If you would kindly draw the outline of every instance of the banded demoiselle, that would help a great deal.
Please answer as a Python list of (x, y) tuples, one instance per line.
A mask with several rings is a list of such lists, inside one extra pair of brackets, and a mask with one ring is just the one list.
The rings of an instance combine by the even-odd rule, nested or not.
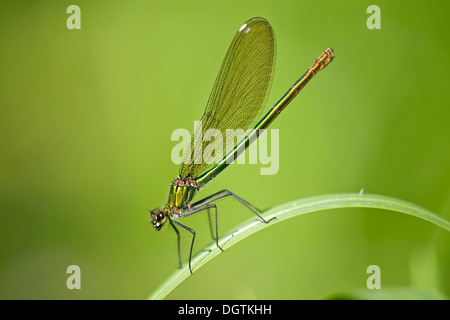
[[(191, 147), (181, 165), (178, 177), (173, 180), (170, 186), (167, 203), (162, 207), (151, 210), (151, 222), (154, 228), (159, 231), (167, 220), (178, 235), (178, 260), (181, 268), (180, 235), (178, 226), (192, 233), (192, 238), (189, 256), (189, 269), (192, 274), (191, 260), (196, 231), (177, 221), (195, 213), (206, 210), (209, 217), (210, 209), (214, 209), (215, 225), (215, 239), (217, 247), (223, 251), (218, 242), (217, 211), (214, 201), (227, 197), (232, 197), (240, 202), (264, 223), (268, 223), (273, 219), (267, 220), (262, 217), (258, 209), (229, 190), (223, 190), (194, 203), (192, 201), (201, 188), (219, 174), (255, 140), (263, 130), (267, 128), (310, 80), (333, 60), (334, 52), (332, 48), (325, 50), (308, 70), (303, 75), (266, 114), (257, 122), (258, 115), (265, 105), (271, 85), (274, 70), (275, 52), (275, 39), (273, 29), (266, 19), (258, 17), (249, 20), (240, 27), (233, 39), (229, 47), (215, 82), (205, 110), (200, 122), (201, 126), (197, 127), (191, 141)], [(206, 131), (212, 128), (218, 130), (225, 136), (226, 129), (241, 129), (249, 131), (239, 142), (235, 144), (231, 151), (223, 146), (226, 155), (219, 161), (212, 163), (203, 160), (203, 152), (206, 146), (206, 142), (201, 142), (200, 148), (195, 146), (195, 137), (203, 137)], [(224, 142), (215, 140), (209, 144)]]

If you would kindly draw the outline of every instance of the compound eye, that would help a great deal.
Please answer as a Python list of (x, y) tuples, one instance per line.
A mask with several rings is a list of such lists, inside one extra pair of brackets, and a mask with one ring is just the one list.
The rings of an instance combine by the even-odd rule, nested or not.
[(160, 222), (164, 220), (165, 218), (165, 216), (163, 212), (161, 211), (159, 212), (158, 212), (156, 216), (157, 220), (158, 221)]

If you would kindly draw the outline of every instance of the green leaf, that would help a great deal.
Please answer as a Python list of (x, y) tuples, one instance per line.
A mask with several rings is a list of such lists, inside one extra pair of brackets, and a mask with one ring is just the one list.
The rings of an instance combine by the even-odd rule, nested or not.
[[(227, 233), (219, 239), (219, 245), (225, 250), (235, 244), (249, 236), (263, 229), (290, 218), (302, 215), (303, 214), (331, 209), (346, 208), (371, 208), (382, 209), (411, 215), (434, 224), (450, 232), (450, 222), (445, 218), (429, 210), (412, 203), (406, 201), (385, 196), (369, 194), (336, 194), (334, 195), (328, 195), (312, 197), (283, 204), (279, 206), (268, 210), (261, 215), (268, 220), (275, 217), (276, 219), (267, 224), (263, 223), (256, 217), (250, 219), (244, 222)], [(177, 270), (158, 288), (147, 299), (162, 299), (191, 274), (186, 263), (183, 267)], [(192, 266), (194, 271), (202, 266), (221, 252), (214, 242), (204, 248), (192, 258)]]

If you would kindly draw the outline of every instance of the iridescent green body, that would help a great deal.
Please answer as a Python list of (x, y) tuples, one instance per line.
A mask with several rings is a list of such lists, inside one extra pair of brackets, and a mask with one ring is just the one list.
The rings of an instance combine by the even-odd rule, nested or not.
[(191, 178), (184, 180), (179, 177), (174, 180), (170, 186), (168, 199), (166, 209), (172, 212), (177, 213), (182, 210), (185, 210), (189, 208), (191, 202), (196, 194), (199, 190), (194, 179)]
[(221, 172), (249, 146), (259, 135), (262, 130), (267, 128), (294, 98), (300, 91), (315, 75), (318, 72), (324, 68), (332, 61), (334, 53), (332, 49), (327, 49), (306, 72), (285, 94), (271, 109), (255, 126), (251, 132), (239, 143), (235, 147), (232, 152), (228, 153), (224, 158), (209, 170), (195, 179), (190, 177), (183, 179), (180, 175), (175, 179), (170, 186), (168, 200), (165, 208), (168, 215), (176, 214), (177, 216), (190, 209), (190, 204), (194, 197), (203, 185), (209, 182)]
[[(192, 274), (191, 264), (192, 250), (196, 232), (177, 220), (186, 217), (198, 212), (213, 209), (215, 213), (215, 235), (216, 245), (221, 249), (218, 240), (217, 215), (217, 208), (214, 202), (225, 197), (232, 197), (239, 201), (251, 211), (264, 223), (270, 223), (260, 215), (258, 210), (240, 197), (228, 190), (223, 190), (194, 203), (192, 201), (200, 189), (220, 173), (240, 155), (278, 116), (312, 78), (332, 61), (334, 56), (334, 49), (327, 49), (304, 74), (260, 120), (256, 122), (267, 100), (273, 78), (275, 55), (275, 38), (271, 25), (263, 18), (252, 18), (241, 26), (232, 41), (218, 74), (204, 113), (191, 141), (191, 147), (185, 155), (185, 160), (180, 167), (179, 176), (171, 182), (168, 199), (164, 207), (151, 210), (151, 216), (153, 227), (159, 231), (167, 220), (178, 235), (178, 258), (181, 267), (180, 240), (180, 234), (177, 227), (181, 227), (193, 234), (189, 258), (189, 267)], [(221, 141), (217, 139), (206, 142), (202, 140), (209, 129), (216, 129), (224, 138), (227, 130), (241, 129), (245, 131), (250, 129), (246, 136), (241, 135), (231, 151), (225, 147), (229, 141)], [(207, 161), (204, 157), (203, 151), (212, 146), (217, 148), (218, 144), (224, 152), (225, 156), (218, 162)], [(195, 142), (200, 138), (200, 146)]]
[(285, 94), (271, 109), (255, 126), (251, 132), (238, 144), (236, 145), (234, 149), (212, 168), (200, 176), (195, 180), (198, 186), (202, 186), (210, 181), (222, 171), (248, 147), (250, 143), (256, 140), (262, 130), (266, 129), (295, 97), (300, 91), (315, 75), (318, 72), (327, 66), (333, 59), (334, 51), (330, 48), (323, 53), (307, 71)]

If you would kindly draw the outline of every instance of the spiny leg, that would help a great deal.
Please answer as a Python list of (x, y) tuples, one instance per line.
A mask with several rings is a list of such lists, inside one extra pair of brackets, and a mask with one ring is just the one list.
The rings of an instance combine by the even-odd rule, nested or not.
[(195, 237), (195, 231), (192, 229), (182, 224), (175, 220), (170, 219), (172, 220), (171, 221), (179, 226), (192, 233), (193, 237), (192, 239), (190, 251), (189, 258), (189, 269), (191, 274), (192, 274), (191, 261), (192, 253)]
[[(214, 206), (215, 214), (215, 227), (216, 235), (215, 233), (216, 242), (216, 246), (223, 252), (224, 250), (219, 246), (218, 239), (218, 223), (217, 212), (217, 208), (215, 204), (211, 205)], [(209, 211), (209, 208), (208, 209)]]
[[(256, 215), (262, 222), (267, 223), (268, 223), (273, 220), (277, 218), (276, 217), (266, 220), (259, 214), (260, 211), (255, 207), (246, 201), (230, 191), (225, 189), (214, 194), (195, 203), (191, 205), (191, 210), (194, 210), (199, 207), (202, 207), (209, 203), (213, 202), (222, 198), (231, 196), (237, 200), (241, 203)], [(216, 216), (217, 214), (217, 209), (216, 211)], [(217, 222), (217, 217), (216, 220)]]
[[(207, 210), (208, 216), (210, 219), (209, 210), (209, 209), (214, 208), (215, 214), (214, 213), (215, 219), (215, 238), (213, 235), (213, 237), (216, 241), (216, 246), (223, 252), (224, 250), (219, 246), (218, 239), (218, 232), (217, 211), (217, 206), (214, 204), (206, 204), (206, 205), (194, 207), (191, 207), (185, 214), (179, 215), (180, 218), (184, 218), (201, 211)], [(211, 218), (210, 220), (209, 218), (211, 234), (212, 233)]]
[(186, 214), (179, 216), (182, 217), (186, 217), (192, 214), (200, 211), (207, 210), (208, 217), (210, 226), (210, 231), (212, 235), (212, 226), (210, 213), (209, 209), (214, 207), (215, 213), (215, 234), (216, 246), (223, 252), (224, 250), (219, 246), (218, 239), (218, 230), (217, 207), (215, 204), (208, 204), (214, 201), (226, 197), (231, 196), (237, 200), (256, 215), (259, 217), (262, 222), (267, 223), (277, 218), (276, 217), (266, 220), (258, 213), (260, 210), (235, 194), (230, 191), (225, 189), (216, 193), (193, 204), (189, 210)]
[[(190, 209), (187, 210), (185, 214), (179, 215), (180, 218), (184, 218), (189, 216), (193, 214), (205, 210), (209, 211), (210, 207), (215, 209), (215, 218), (216, 236), (215, 234), (216, 241), (216, 245), (219, 249), (223, 251), (223, 249), (219, 246), (218, 241), (217, 211), (217, 208), (215, 204), (209, 204), (222, 198), (231, 196), (237, 200), (241, 203), (251, 211), (263, 222), (267, 224), (271, 221), (276, 219), (276, 217), (266, 220), (258, 213), (258, 209), (246, 201), (230, 191), (225, 189), (214, 194), (195, 203), (191, 205)], [(189, 258), (189, 268), (192, 275), (191, 262), (192, 254), (195, 237), (195, 231), (192, 229), (182, 224), (175, 220), (171, 220), (175, 223), (181, 227), (187, 230), (193, 234), (190, 251)]]
[(210, 228), (210, 234), (213, 240), (215, 240), (215, 232), (213, 230), (213, 226), (210, 210), (210, 208), (207, 209), (208, 220)]
[(170, 218), (169, 220), (170, 224), (173, 228), (175, 231), (177, 235), (178, 254), (179, 266), (180, 269), (182, 267), (181, 258), (180, 240), (180, 235), (178, 230)]
[(215, 236), (213, 236), (213, 240), (214, 238), (216, 242), (216, 246), (223, 252), (224, 250), (219, 246), (218, 239), (218, 230), (217, 211), (217, 206), (214, 204), (212, 204), (205, 207), (207, 209), (208, 217), (210, 225), (210, 229), (212, 229), (211, 218), (210, 213), (210, 209), (213, 208), (214, 208), (215, 212), (214, 216), (215, 224)]

